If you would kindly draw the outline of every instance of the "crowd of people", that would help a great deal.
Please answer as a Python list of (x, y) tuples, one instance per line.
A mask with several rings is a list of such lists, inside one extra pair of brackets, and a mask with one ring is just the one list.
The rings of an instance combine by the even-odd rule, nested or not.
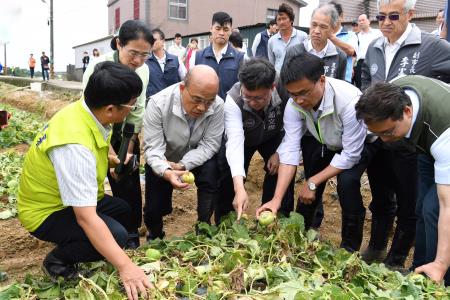
[[(231, 43), (229, 38), (234, 34), (232, 17), (226, 12), (214, 12), (211, 21), (210, 45), (200, 51), (197, 40), (192, 39), (187, 50), (181, 44), (181, 35), (175, 37), (175, 43), (167, 52), (164, 48), (165, 34), (159, 29), (151, 29), (137, 20), (127, 20), (111, 43), (112, 52), (104, 54), (89, 62), (83, 76), (83, 98), (57, 113), (37, 136), (26, 157), (18, 195), (19, 219), (27, 230), (39, 239), (57, 244), (44, 260), (44, 270), (51, 276), (74, 277), (77, 263), (106, 259), (118, 269), (129, 299), (138, 299), (151, 285), (143, 271), (134, 265), (121, 248), (137, 248), (140, 244), (138, 229), (143, 221), (147, 229), (147, 240), (164, 239), (164, 217), (172, 212), (173, 189), (186, 190), (192, 185), (179, 179), (190, 170), (196, 176), (198, 221), (218, 224), (223, 216), (234, 210), (239, 220), (250, 204), (245, 182), (252, 157), (257, 150), (265, 161), (261, 204), (255, 216), (266, 210), (286, 215), (295, 210), (304, 216), (306, 228), (319, 230), (324, 216), (322, 197), (327, 181), (337, 176), (337, 192), (342, 211), (341, 247), (351, 252), (361, 251), (366, 210), (360, 190), (361, 175), (367, 171), (372, 195), (369, 206), (372, 216), (369, 246), (360, 253), (367, 262), (383, 262), (392, 269), (406, 271), (405, 262), (411, 248), (416, 246), (411, 271), (422, 272), (435, 280), (450, 284), (450, 159), (447, 149), (450, 145), (450, 106), (446, 105), (450, 95), (450, 44), (436, 35), (423, 32), (411, 22), (414, 15), (415, 0), (379, 0), (377, 18), (380, 30), (372, 29), (367, 15), (358, 16), (358, 34), (341, 26), (344, 12), (338, 3), (332, 2), (320, 6), (312, 12), (309, 35), (293, 27), (295, 15), (289, 4), (281, 3), (275, 21), (257, 36), (251, 50), (253, 57), (249, 58)], [(124, 174), (119, 173), (116, 165), (130, 165), (133, 160), (139, 160), (142, 148), (145, 161), (145, 195), (143, 204), (138, 168), (131, 168)], [(294, 195), (295, 175), (300, 164), (304, 167), (305, 180), (298, 195)], [(103, 184), (107, 176), (111, 186), (112, 196), (105, 194)], [(389, 251), (386, 246), (395, 222), (395, 230)], [(142, 131), (143, 135), (142, 147), (138, 136)]]

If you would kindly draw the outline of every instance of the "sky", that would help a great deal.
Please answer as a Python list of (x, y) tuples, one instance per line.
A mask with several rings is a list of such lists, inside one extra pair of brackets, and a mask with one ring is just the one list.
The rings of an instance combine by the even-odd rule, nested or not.
[[(49, 17), (49, 5), (40, 0), (0, 0), (0, 62), (4, 65), (4, 50), (3, 43), (7, 41), (7, 60), (8, 66), (18, 66), (22, 68), (28, 68), (28, 59), (31, 52), (38, 62), (43, 50), (50, 58), (50, 28), (47, 24)], [(108, 17), (107, 0), (54, 0), (54, 57), (55, 71), (66, 71), (66, 65), (75, 63), (75, 56), (73, 46), (104, 37), (108, 35)], [(45, 0), (48, 4), (50, 0)], [(37, 66), (37, 71), (41, 68)]]

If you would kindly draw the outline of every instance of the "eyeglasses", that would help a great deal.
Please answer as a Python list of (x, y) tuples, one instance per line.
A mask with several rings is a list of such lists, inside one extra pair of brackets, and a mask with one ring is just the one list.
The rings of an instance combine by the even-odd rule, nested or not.
[(120, 106), (128, 108), (132, 111), (135, 111), (137, 109), (137, 105), (136, 104), (134, 105), (120, 104)]
[(266, 100), (269, 96), (271, 94), (268, 94), (264, 96), (252, 96), (250, 97), (244, 94), (241, 87), (240, 92), (240, 96), (243, 100), (244, 101), (248, 103), (249, 102), (253, 101), (258, 102), (262, 102)]
[(373, 133), (374, 135), (379, 136), (390, 137), (394, 136), (394, 134), (397, 128), (398, 124), (397, 122), (395, 125), (395, 126), (389, 129), (384, 131), (385, 132), (377, 133)]
[(190, 97), (192, 102), (196, 105), (198, 105), (202, 104), (207, 108), (208, 108), (214, 103), (215, 99), (214, 97), (214, 100), (207, 100), (194, 96), (191, 95), (187, 87), (185, 87), (185, 89)]
[(142, 59), (148, 59), (150, 57), (150, 53), (146, 52), (141, 52), (143, 53), (133, 50), (129, 50), (125, 47), (122, 47), (129, 56), (133, 58), (136, 57), (138, 57)]
[(377, 14), (376, 19), (381, 22), (385, 21), (386, 18), (389, 18), (389, 20), (394, 21), (398, 21), (400, 17), (401, 14), (395, 13), (394, 14), (382, 15), (378, 15)]

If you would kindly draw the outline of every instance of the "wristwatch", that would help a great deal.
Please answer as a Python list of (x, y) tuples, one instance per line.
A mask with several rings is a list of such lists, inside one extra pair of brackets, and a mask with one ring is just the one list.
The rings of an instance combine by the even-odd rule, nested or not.
[(308, 180), (307, 183), (308, 184), (308, 188), (312, 191), (316, 191), (316, 188), (317, 190), (316, 184)]

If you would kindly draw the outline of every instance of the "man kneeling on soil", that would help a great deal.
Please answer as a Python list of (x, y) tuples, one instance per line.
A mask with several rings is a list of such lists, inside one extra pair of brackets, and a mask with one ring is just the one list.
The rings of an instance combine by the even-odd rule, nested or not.
[(385, 142), (394, 142), (404, 138), (424, 154), (421, 158), (422, 162), (419, 172), (419, 194), (416, 205), (417, 222), (416, 227), (416, 240), (413, 267), (417, 267), (416, 272), (426, 273), (432, 280), (439, 281), (445, 280), (446, 285), (450, 285), (450, 273), (448, 269), (450, 265), (450, 123), (450, 107), (448, 103), (450, 96), (450, 86), (440, 81), (420, 76), (408, 76), (395, 80), (391, 83), (378, 83), (365, 91), (356, 106), (357, 117), (366, 123), (370, 131), (377, 135)]
[(341, 247), (351, 251), (359, 251), (362, 240), (365, 212), (360, 191), (360, 179), (367, 166), (365, 162), (369, 160), (370, 149), (374, 146), (370, 143), (365, 144), (366, 136), (366, 127), (357, 120), (354, 106), (361, 93), (357, 88), (344, 81), (324, 76), (324, 64), (323, 60), (309, 53), (303, 53), (289, 57), (285, 60), (281, 72), (281, 79), (291, 97), (284, 112), (284, 122), (285, 136), (277, 151), (280, 157), (280, 163), (277, 184), (273, 199), (266, 203), (256, 211), (258, 216), (264, 210), (269, 210), (276, 213), (280, 206), (282, 198), (288, 186), (294, 175), (302, 152), (305, 172), (306, 182), (300, 189), (297, 210), (304, 216), (306, 229), (312, 227), (318, 206), (322, 200), (322, 196), (327, 180), (337, 175), (337, 191), (342, 209), (342, 218)]
[(224, 127), (224, 107), (223, 100), (217, 96), (219, 85), (219, 80), (214, 69), (205, 65), (198, 65), (189, 70), (183, 82), (175, 84), (154, 95), (149, 99), (144, 118), (144, 147), (146, 163), (146, 185), (144, 215), (144, 221), (149, 232), (148, 239), (164, 238), (163, 216), (170, 214), (172, 210), (172, 189), (188, 189), (190, 184), (181, 182), (180, 176), (191, 170), (195, 175), (195, 183), (198, 188), (198, 221), (209, 223), (213, 212), (214, 205), (218, 198), (217, 181), (218, 174), (215, 154), (219, 151)]
[(75, 263), (88, 262), (105, 258), (117, 268), (127, 293), (129, 299), (138, 299), (138, 290), (145, 296), (146, 290), (151, 285), (143, 271), (132, 262), (122, 249), (127, 241), (131, 210), (127, 203), (121, 199), (104, 194), (104, 182), (108, 168), (118, 163), (117, 156), (108, 156), (111, 132), (111, 123), (122, 122), (135, 105), (136, 99), (142, 91), (142, 82), (134, 71), (125, 66), (111, 62), (105, 62), (97, 65), (94, 72), (90, 78), (84, 93), (85, 101), (81, 100), (66, 107), (57, 113), (36, 137), (26, 157), (20, 182), (18, 200), (19, 218), (24, 227), (34, 236), (42, 240), (52, 242), (58, 245), (45, 258), (43, 264), (44, 271), (53, 277), (73, 278), (76, 274)]

